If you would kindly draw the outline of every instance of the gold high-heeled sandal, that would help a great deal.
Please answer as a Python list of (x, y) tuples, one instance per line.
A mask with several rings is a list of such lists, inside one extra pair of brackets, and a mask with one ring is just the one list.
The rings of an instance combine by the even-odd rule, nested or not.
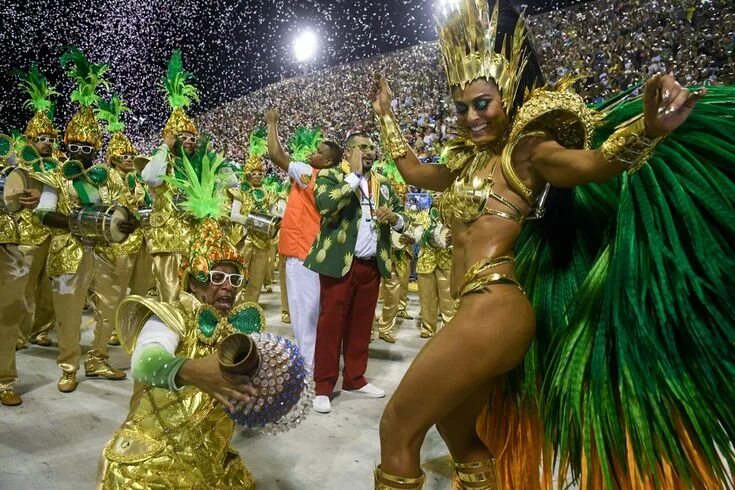
[(484, 461), (468, 463), (455, 463), (455, 470), (457, 477), (461, 483), (463, 489), (472, 490), (501, 490), (499, 474), (495, 459), (492, 458)]
[(425, 480), (425, 475), (422, 473), (420, 477), (415, 477), (411, 478), (407, 477), (401, 477), (389, 474), (380, 469), (380, 465), (374, 470), (375, 480), (375, 490), (420, 490), (423, 488)]

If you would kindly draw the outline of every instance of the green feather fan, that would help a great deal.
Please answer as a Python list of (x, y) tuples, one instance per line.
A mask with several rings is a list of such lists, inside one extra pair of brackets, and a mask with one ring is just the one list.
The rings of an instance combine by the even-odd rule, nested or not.
[(113, 95), (108, 103), (105, 99), (100, 99), (99, 103), (99, 107), (96, 111), (97, 118), (106, 122), (107, 124), (107, 131), (110, 133), (116, 133), (125, 131), (125, 126), (120, 117), (122, 113), (129, 110), (124, 100), (121, 95)]
[(89, 107), (96, 106), (99, 102), (100, 98), (97, 92), (98, 87), (103, 86), (109, 89), (109, 82), (103, 78), (108, 69), (108, 65), (90, 63), (82, 51), (78, 48), (69, 46), (65, 48), (65, 51), (61, 58), (61, 64), (63, 68), (67, 70), (67, 75), (77, 83), (77, 86), (71, 95), (71, 102), (77, 102), (84, 107)]
[(20, 79), (20, 86), (27, 94), (29, 98), (24, 102), (23, 106), (32, 108), (36, 112), (44, 112), (49, 114), (49, 118), (53, 118), (54, 103), (51, 101), (51, 97), (59, 94), (54, 87), (49, 85), (47, 80), (39, 70), (37, 65), (34, 64), (28, 72), (14, 69), (12, 73)]
[(319, 146), (323, 140), (321, 130), (302, 127), (298, 127), (293, 136), (289, 142), (289, 148), (291, 153), (291, 157), (296, 161), (305, 161), (311, 155), (316, 152)]
[(249, 155), (259, 157), (265, 155), (267, 152), (267, 132), (265, 128), (259, 127), (252, 131), (249, 138)]
[(168, 64), (167, 75), (161, 82), (162, 86), (166, 92), (169, 105), (172, 109), (189, 107), (193, 101), (199, 101), (198, 90), (188, 81), (194, 76), (189, 72), (185, 71), (183, 68), (182, 51), (175, 49)]
[[(525, 361), (523, 393), (539, 401), (546, 432), (562, 471), (570, 470), (575, 479), (582, 474), (582, 461), (598, 461), (606, 488), (616, 488), (618, 478), (633, 473), (630, 464), (662, 488), (667, 477), (661, 469), (666, 463), (675, 469), (677, 478), (704, 489), (702, 467), (722, 483), (722, 488), (732, 488), (732, 470), (735, 466), (735, 382), (735, 116), (735, 87), (711, 87), (684, 125), (661, 142), (647, 164), (633, 175), (624, 174), (606, 183), (582, 185), (574, 189), (576, 234), (570, 262), (561, 267), (552, 260), (553, 237), (543, 238), (541, 221), (526, 224), (516, 247), (517, 272), (537, 313), (537, 337)], [(618, 102), (596, 134), (597, 146), (607, 138), (617, 125), (643, 111), (640, 98)], [(692, 438), (699, 461), (692, 458), (686, 438)]]
[(219, 219), (225, 215), (225, 209), (226, 201), (224, 193), (218, 184), (218, 171), (225, 161), (223, 155), (212, 152), (208, 152), (200, 158), (200, 168), (199, 172), (184, 153), (180, 161), (180, 176), (175, 177), (165, 176), (164, 180), (170, 185), (185, 194), (186, 199), (179, 207), (195, 218), (201, 220), (206, 218)]

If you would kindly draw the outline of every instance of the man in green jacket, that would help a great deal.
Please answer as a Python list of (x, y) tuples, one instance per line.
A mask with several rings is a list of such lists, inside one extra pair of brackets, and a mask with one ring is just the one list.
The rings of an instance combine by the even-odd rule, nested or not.
[(367, 367), (369, 345), (381, 278), (390, 277), (392, 267), (390, 230), (402, 231), (404, 224), (401, 204), (389, 180), (371, 171), (377, 155), (375, 144), (366, 133), (354, 133), (347, 138), (345, 156), (347, 161), (336, 167), (321, 170), (317, 177), (315, 189), (316, 203), (322, 218), (320, 232), (303, 265), (320, 274), (320, 309), (315, 350), (314, 373), (316, 388), (315, 410), (322, 413), (331, 411), (330, 399), (339, 375), (339, 357), (342, 346), (344, 362), (342, 389), (368, 397), (384, 397), (386, 392), (369, 384), (364, 375)]

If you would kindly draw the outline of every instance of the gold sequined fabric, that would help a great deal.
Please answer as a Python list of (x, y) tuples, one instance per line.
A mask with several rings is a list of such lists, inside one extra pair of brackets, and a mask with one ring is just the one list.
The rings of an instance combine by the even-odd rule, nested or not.
[(121, 155), (128, 154), (137, 154), (137, 151), (128, 137), (123, 132), (114, 132), (112, 135), (108, 144), (106, 155), (108, 164), (112, 164), (113, 159), (118, 159)]
[(24, 134), (28, 139), (34, 139), (41, 135), (52, 135), (56, 137), (59, 131), (55, 128), (46, 111), (37, 111), (26, 127)]
[(183, 108), (177, 106), (172, 112), (163, 130), (163, 135), (164, 139), (167, 134), (174, 135), (184, 132), (188, 132), (197, 135), (198, 131), (197, 127), (192, 119), (188, 116)]
[[(151, 254), (164, 253), (188, 253), (189, 239), (194, 231), (193, 226), (175, 206), (174, 201), (178, 195), (166, 184), (150, 189), (153, 199), (153, 206), (150, 218), (150, 228), (143, 231)], [(168, 162), (168, 174), (173, 176), (173, 156), (169, 153)]]
[(92, 107), (82, 107), (79, 111), (75, 113), (70, 121), (67, 125), (64, 136), (65, 143), (76, 142), (90, 145), (99, 150), (102, 143), (102, 131), (99, 123), (95, 115)]
[(40, 218), (31, 210), (25, 208), (15, 214), (18, 227), (19, 241), (20, 245), (37, 246), (44, 242), (50, 235), (50, 229), (42, 224)]
[(14, 219), (10, 214), (0, 211), (0, 244), (17, 244), (19, 239), (17, 225)]
[[(220, 489), (255, 489), (255, 481), (230, 443), (234, 430), (234, 423), (224, 411), (220, 403), (194, 386), (187, 386), (177, 392), (136, 383), (129, 414), (124, 424), (118, 429), (104, 449), (104, 463), (99, 479), (100, 486), (105, 489), (154, 488)], [(197, 335), (196, 312), (200, 304), (184, 292), (177, 303), (165, 305), (143, 297), (130, 297), (123, 302), (118, 318), (127, 317), (126, 322), (137, 324), (139, 329), (152, 312), (183, 337), (175, 355), (197, 359), (213, 353), (217, 344), (208, 345), (200, 341)], [(132, 338), (123, 338), (123, 344), (129, 347), (135, 344)], [(122, 336), (135, 331), (124, 327), (120, 330)]]

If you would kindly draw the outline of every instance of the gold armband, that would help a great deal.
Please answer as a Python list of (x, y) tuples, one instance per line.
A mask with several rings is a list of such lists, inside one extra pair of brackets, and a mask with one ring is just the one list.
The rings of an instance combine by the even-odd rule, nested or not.
[(657, 144), (663, 139), (662, 137), (654, 138), (649, 138), (645, 136), (645, 124), (643, 115), (640, 115), (624, 123), (617, 127), (615, 131), (600, 147), (604, 157), (611, 163), (623, 166), (628, 169), (628, 173), (633, 173), (642, 167), (653, 153)]
[(386, 149), (393, 159), (396, 160), (403, 158), (407, 155), (407, 143), (397, 122), (392, 113), (378, 118), (381, 136)]

